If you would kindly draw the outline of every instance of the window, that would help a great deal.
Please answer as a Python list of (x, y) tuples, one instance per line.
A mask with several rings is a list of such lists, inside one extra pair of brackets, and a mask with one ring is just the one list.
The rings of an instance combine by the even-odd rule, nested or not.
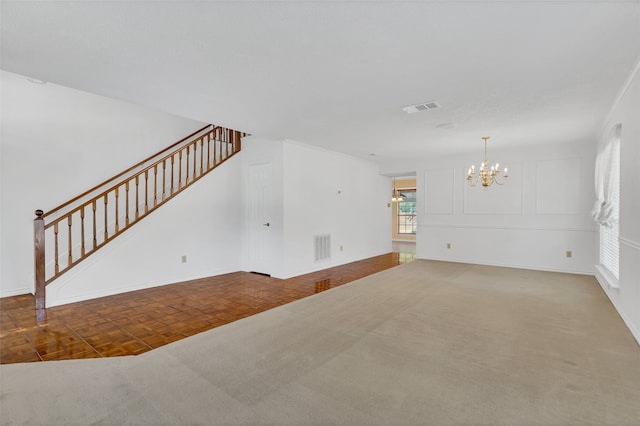
[(398, 191), (402, 199), (403, 200), (397, 203), (398, 212), (398, 234), (408, 234), (415, 235), (417, 230), (416, 209), (416, 192), (414, 188), (410, 190), (400, 190)]
[(608, 225), (600, 225), (600, 263), (617, 279), (619, 279), (619, 220), (620, 188), (620, 157), (619, 150), (614, 150), (614, 154), (610, 165), (612, 169), (612, 176), (613, 180), (612, 185), (611, 199), (612, 207), (612, 219)]
[(616, 125), (613, 130), (609, 139), (598, 152), (596, 163), (596, 191), (598, 199), (592, 213), (595, 219), (600, 225), (600, 264), (607, 269), (615, 279), (619, 279), (619, 218), (620, 196), (620, 143), (621, 125)]

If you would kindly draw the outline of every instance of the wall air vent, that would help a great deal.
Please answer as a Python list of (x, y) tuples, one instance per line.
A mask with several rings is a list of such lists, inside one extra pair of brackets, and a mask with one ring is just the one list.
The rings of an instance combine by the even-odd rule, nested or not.
[(440, 104), (439, 103), (435, 101), (430, 101), (432, 102), (426, 102), (426, 103), (409, 106), (404, 107), (400, 108), (407, 113), (410, 114), (421, 111), (431, 110), (435, 109), (440, 108)]
[(323, 235), (314, 235), (314, 258), (315, 262), (331, 259), (331, 243), (330, 234), (325, 234)]

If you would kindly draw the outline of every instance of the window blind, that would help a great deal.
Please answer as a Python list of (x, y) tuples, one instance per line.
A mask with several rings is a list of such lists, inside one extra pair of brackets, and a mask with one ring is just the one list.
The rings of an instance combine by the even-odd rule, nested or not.
[(620, 157), (619, 142), (620, 129), (618, 128), (613, 140), (610, 141), (613, 145), (609, 164), (612, 181), (611, 201), (612, 207), (612, 219), (609, 225), (600, 225), (600, 264), (604, 266), (616, 279), (619, 279), (619, 221), (620, 195)]

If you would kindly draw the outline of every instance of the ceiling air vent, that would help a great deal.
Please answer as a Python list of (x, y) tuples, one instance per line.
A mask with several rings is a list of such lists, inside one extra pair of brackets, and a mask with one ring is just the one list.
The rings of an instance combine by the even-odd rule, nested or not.
[(410, 114), (421, 111), (436, 109), (440, 107), (439, 103), (435, 101), (430, 101), (432, 102), (426, 102), (426, 103), (409, 106), (404, 107), (400, 108), (407, 113)]

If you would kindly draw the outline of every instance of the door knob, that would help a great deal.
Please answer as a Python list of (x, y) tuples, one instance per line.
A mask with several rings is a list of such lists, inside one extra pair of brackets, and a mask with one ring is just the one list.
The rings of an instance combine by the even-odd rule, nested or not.
[(270, 225), (270, 223), (268, 222), (262, 225), (265, 226), (269, 227)]

